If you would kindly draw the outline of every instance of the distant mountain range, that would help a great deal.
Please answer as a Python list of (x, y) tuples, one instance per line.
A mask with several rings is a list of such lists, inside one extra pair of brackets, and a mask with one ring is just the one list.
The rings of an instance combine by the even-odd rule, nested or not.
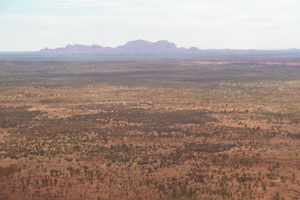
[(270, 54), (268, 53), (275, 54), (279, 53), (281, 54), (286, 52), (290, 54), (294, 52), (295, 53), (299, 54), (300, 50), (296, 49), (284, 50), (233, 50), (229, 49), (217, 50), (212, 49), (210, 50), (202, 50), (196, 47), (186, 48), (182, 48), (184, 47), (179, 48), (173, 43), (169, 42), (166, 40), (162, 40), (155, 42), (151, 42), (143, 40), (133, 40), (135, 41), (130, 41), (123, 45), (114, 48), (110, 47), (105, 47), (98, 45), (93, 45), (89, 46), (78, 44), (72, 45), (68, 44), (66, 47), (53, 49), (45, 48), (40, 50), (39, 53), (53, 54), (76, 53), (82, 53), (105, 54), (113, 54), (118, 55), (120, 54), (125, 55), (125, 54), (144, 55), (148, 54), (151, 55), (155, 55), (178, 54), (235, 54), (249, 54), (265, 53)]
[(173, 43), (163, 40), (155, 42), (151, 42), (143, 40), (136, 40), (134, 41), (129, 41), (124, 45), (113, 48), (111, 47), (105, 47), (98, 45), (93, 45), (89, 46), (77, 44), (73, 45), (68, 44), (66, 47), (62, 48), (50, 49), (46, 48), (40, 50), (40, 52), (47, 53), (89, 53), (112, 54), (178, 54), (193, 53), (201, 50), (195, 47), (187, 49), (185, 48), (179, 48)]

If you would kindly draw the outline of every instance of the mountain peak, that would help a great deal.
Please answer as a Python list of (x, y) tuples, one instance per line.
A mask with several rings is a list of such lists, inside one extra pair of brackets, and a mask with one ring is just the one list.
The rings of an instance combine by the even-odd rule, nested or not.
[(144, 40), (139, 39), (139, 40), (128, 41), (125, 45), (147, 45), (151, 44), (151, 42)]

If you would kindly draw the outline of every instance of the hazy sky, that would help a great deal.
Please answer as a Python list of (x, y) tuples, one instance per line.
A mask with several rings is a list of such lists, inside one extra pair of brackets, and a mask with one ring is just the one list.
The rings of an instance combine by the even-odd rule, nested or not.
[(277, 49), (300, 48), (300, 0), (294, 0), (164, 0), (42, 0), (0, 0), (0, 51), (38, 50), (45, 47), (53, 48), (60, 47), (70, 44), (97, 44), (114, 47), (125, 43), (131, 40), (141, 39), (148, 40), (152, 42), (165, 39), (176, 44), (180, 47), (190, 47), (195, 46), (203, 49), (214, 48), (219, 49), (223, 48), (256, 49)]

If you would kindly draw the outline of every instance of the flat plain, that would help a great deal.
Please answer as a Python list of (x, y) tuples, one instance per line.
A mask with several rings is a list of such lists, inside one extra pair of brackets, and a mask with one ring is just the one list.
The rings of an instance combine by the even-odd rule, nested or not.
[(13, 56), (1, 55), (0, 60), (0, 199), (88, 199), (94, 200), (125, 199), (200, 199), (206, 200), (223, 199), (247, 200), (249, 199), (300, 200), (300, 58), (296, 56), (273, 56), (191, 57), (136, 57), (58, 56)]

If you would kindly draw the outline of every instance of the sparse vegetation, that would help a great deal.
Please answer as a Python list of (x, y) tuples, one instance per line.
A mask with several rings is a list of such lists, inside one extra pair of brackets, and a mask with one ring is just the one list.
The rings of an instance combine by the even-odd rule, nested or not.
[[(267, 64), (260, 58), (252, 58), (250, 63), (243, 58), (209, 58), (204, 62), (198, 58), (103, 58), (26, 58), (12, 59), (1, 57), (0, 64), (0, 197), (5, 199), (182, 199), (297, 199), (300, 195), (300, 156), (299, 152), (300, 118), (300, 65)], [(278, 58), (268, 57), (272, 61)]]

